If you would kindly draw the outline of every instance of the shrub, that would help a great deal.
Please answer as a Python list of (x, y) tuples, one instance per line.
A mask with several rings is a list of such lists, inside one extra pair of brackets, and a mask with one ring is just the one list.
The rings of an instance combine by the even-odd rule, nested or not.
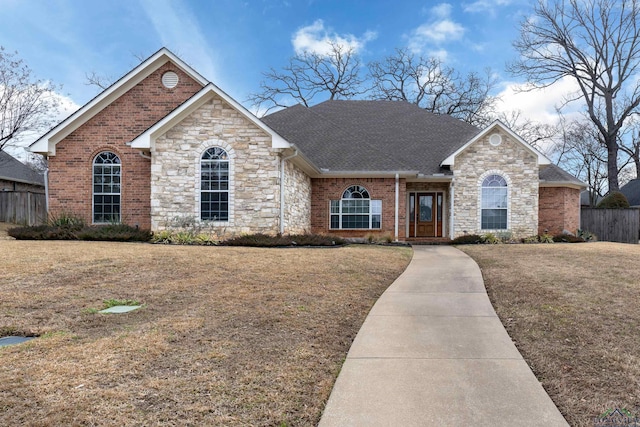
[(83, 228), (86, 224), (84, 219), (81, 217), (71, 213), (62, 212), (62, 213), (55, 215), (50, 215), (47, 221), (46, 225), (53, 227), (63, 227), (79, 229)]
[(289, 235), (279, 235), (273, 236), (259, 233), (254, 234), (242, 235), (225, 240), (220, 243), (221, 245), (232, 246), (270, 247), (305, 246), (339, 246), (345, 244), (345, 240), (336, 236), (311, 234)]
[(624, 194), (618, 191), (613, 191), (606, 195), (598, 204), (596, 208), (603, 208), (616, 209), (629, 208), (630, 206), (629, 202)]
[(43, 225), (13, 228), (8, 231), (8, 234), (18, 240), (80, 240), (103, 241), (149, 241), (151, 237), (151, 232), (123, 224), (117, 224), (85, 226), (78, 224), (80, 223), (65, 220), (60, 223), (57, 219), (55, 223), (63, 225)]
[(152, 233), (148, 230), (141, 229), (124, 224), (111, 224), (107, 225), (95, 225), (82, 228), (77, 234), (78, 239), (82, 240), (97, 241), (120, 241), (124, 242), (131, 241), (147, 242), (151, 239)]
[(538, 237), (539, 242), (542, 243), (554, 243), (554, 239), (552, 235), (546, 233), (539, 236)]
[(581, 238), (585, 241), (596, 241), (597, 237), (592, 233), (586, 230), (578, 229), (577, 232), (577, 236)]
[(452, 244), (459, 244), (457, 245), (466, 244), (478, 244), (483, 243), (482, 236), (475, 234), (468, 234), (460, 236), (452, 240)]
[(580, 237), (567, 234), (560, 234), (553, 237), (553, 241), (555, 242), (574, 243), (582, 243), (586, 241), (584, 239)]
[(482, 242), (482, 243), (489, 244), (498, 244), (502, 243), (502, 241), (499, 237), (492, 233), (486, 233), (481, 236)]
[(522, 243), (527, 244), (540, 243), (539, 236), (535, 235), (533, 236), (529, 236), (521, 239)]

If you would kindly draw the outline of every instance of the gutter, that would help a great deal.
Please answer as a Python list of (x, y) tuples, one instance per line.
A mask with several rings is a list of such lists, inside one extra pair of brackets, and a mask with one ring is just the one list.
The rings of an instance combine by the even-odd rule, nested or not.
[(281, 158), (281, 165), (280, 172), (281, 172), (280, 181), (280, 234), (284, 234), (284, 223), (285, 201), (285, 195), (284, 191), (285, 187), (285, 162), (288, 160), (298, 156), (299, 153), (296, 147), (293, 154), (289, 156)]

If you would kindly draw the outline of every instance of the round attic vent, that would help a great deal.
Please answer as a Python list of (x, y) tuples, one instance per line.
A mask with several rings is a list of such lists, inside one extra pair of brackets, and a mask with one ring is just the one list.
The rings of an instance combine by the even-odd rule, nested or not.
[(492, 146), (498, 146), (501, 144), (502, 140), (502, 136), (496, 133), (490, 136), (489, 141)]
[(177, 74), (176, 73), (172, 71), (168, 71), (162, 75), (162, 83), (165, 87), (170, 89), (175, 87), (178, 83), (179, 78)]

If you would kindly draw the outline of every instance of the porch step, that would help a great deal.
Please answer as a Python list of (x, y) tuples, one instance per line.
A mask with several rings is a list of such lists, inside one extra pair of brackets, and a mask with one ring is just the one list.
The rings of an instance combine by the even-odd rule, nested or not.
[(433, 237), (429, 238), (419, 237), (413, 237), (411, 238), (406, 238), (405, 241), (412, 245), (448, 245), (452, 243), (451, 239), (442, 237), (436, 237), (438, 238)]

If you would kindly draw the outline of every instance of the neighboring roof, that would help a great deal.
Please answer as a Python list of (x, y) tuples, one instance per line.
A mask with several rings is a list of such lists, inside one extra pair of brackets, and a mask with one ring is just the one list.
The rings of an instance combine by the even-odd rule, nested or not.
[(4, 180), (24, 183), (28, 184), (44, 186), (44, 179), (43, 175), (38, 173), (29, 167), (13, 157), (4, 151), (0, 151), (0, 179)]
[(110, 104), (147, 77), (164, 64), (170, 61), (192, 78), (204, 86), (209, 82), (187, 64), (176, 56), (166, 48), (162, 48), (114, 83), (109, 87), (33, 143), (29, 147), (29, 151), (50, 155), (55, 155), (55, 145)]
[(550, 164), (545, 166), (541, 166), (539, 171), (540, 185), (543, 186), (569, 185), (581, 189), (588, 187), (587, 185), (575, 177), (554, 164)]
[(640, 206), (640, 179), (637, 178), (630, 181), (621, 188), (620, 187), (620, 191), (624, 194), (629, 202), (630, 206)]
[[(580, 194), (580, 202), (581, 206), (591, 206), (591, 202), (590, 197), (591, 193), (587, 190), (583, 190)], [(597, 194), (595, 195), (595, 199), (594, 201), (596, 206), (602, 199), (602, 197)]]
[(215, 96), (220, 97), (248, 120), (268, 134), (272, 136), (272, 148), (289, 148), (290, 144), (274, 131), (266, 125), (245, 108), (219, 88), (211, 82), (182, 104), (134, 139), (131, 143), (131, 148), (144, 149), (150, 149), (156, 138), (166, 132), (190, 114)]
[(306, 154), (325, 174), (344, 172), (409, 172), (431, 175), (451, 172), (440, 167), (440, 161), (450, 153), (453, 147), (459, 147), (479, 132), (478, 128), (449, 116), (433, 114), (413, 104), (397, 101), (334, 101), (325, 102), (309, 108), (298, 105), (263, 117), (263, 121)]

